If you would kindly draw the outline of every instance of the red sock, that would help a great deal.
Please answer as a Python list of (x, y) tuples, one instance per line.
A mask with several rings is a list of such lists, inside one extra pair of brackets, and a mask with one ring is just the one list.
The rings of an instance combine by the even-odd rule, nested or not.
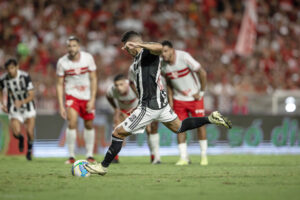
[(154, 158), (155, 158), (153, 154), (151, 154), (150, 158), (151, 156), (151, 162), (153, 162)]
[(119, 160), (119, 156), (117, 154), (114, 159), (115, 160)]

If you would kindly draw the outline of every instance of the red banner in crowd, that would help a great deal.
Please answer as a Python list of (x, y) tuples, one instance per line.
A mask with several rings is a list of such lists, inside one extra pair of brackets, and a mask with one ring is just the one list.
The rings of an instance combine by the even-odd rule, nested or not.
[(245, 56), (250, 55), (253, 51), (255, 45), (256, 39), (256, 27), (257, 21), (256, 4), (256, 0), (246, 0), (245, 11), (242, 22), (238, 37), (237, 44), (236, 42), (235, 52), (240, 55)]

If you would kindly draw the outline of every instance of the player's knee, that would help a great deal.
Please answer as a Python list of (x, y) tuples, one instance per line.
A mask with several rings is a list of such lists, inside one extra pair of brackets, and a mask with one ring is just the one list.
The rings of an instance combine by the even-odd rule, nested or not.
[(88, 120), (90, 121), (85, 121), (85, 129), (91, 130), (92, 128), (93, 130), (93, 121), (92, 121)]
[(20, 127), (17, 125), (13, 125), (12, 124), (11, 129), (14, 135), (18, 135), (21, 131)]
[(122, 126), (120, 125), (118, 126), (114, 129), (114, 130), (112, 135), (116, 137), (122, 139), (124, 139), (130, 134), (125, 131), (124, 130)]
[(69, 129), (76, 129), (77, 127), (77, 123), (72, 121), (69, 121), (68, 126)]

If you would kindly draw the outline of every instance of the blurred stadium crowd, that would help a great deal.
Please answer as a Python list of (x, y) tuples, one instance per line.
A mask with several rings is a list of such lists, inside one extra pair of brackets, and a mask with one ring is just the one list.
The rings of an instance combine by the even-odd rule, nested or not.
[(257, 11), (258, 19), (256, 44), (254, 54), (250, 57), (241, 57), (233, 53), (243, 15), (244, 7), (243, 1), (237, 0), (151, 0), (147, 1), (127, 0), (91, 0), (71, 1), (49, 0), (0, 0), (0, 66), (2, 66), (7, 55), (17, 55), (20, 59), (20, 68), (30, 73), (37, 89), (36, 94), (39, 112), (56, 112), (55, 74), (57, 59), (66, 52), (66, 40), (69, 35), (75, 34), (81, 38), (82, 49), (93, 54), (98, 68), (99, 87), (97, 107), (103, 111), (110, 108), (103, 97), (107, 88), (112, 82), (112, 78), (119, 73), (126, 74), (132, 58), (121, 51), (120, 37), (125, 30), (133, 29), (142, 33), (145, 41), (160, 41), (167, 39), (173, 42), (175, 47), (190, 52), (202, 65), (208, 72), (208, 102), (208, 109), (213, 109), (221, 106), (223, 112), (247, 114), (247, 98), (244, 94), (271, 94), (276, 89), (300, 89), (300, 2), (295, 0), (257, 0)]

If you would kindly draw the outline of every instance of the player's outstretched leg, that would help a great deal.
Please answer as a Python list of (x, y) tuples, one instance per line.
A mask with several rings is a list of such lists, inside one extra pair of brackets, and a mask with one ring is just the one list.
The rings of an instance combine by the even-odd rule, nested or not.
[(230, 129), (232, 126), (232, 124), (230, 120), (222, 116), (218, 111), (214, 111), (207, 117), (191, 117), (187, 118), (182, 121), (181, 126), (177, 131), (177, 133), (185, 132), (185, 131), (193, 129), (198, 128), (206, 124), (212, 124), (221, 125), (225, 127)]
[(131, 133), (126, 132), (122, 126), (123, 125), (119, 125), (114, 131), (112, 137), (112, 142), (106, 154), (104, 159), (101, 163), (97, 163), (93, 164), (91, 163), (84, 165), (87, 170), (88, 171), (93, 174), (105, 175), (107, 173), (108, 169), (108, 167), (111, 163), (115, 157), (120, 152), (124, 139)]
[(200, 127), (207, 124), (212, 124), (221, 125), (227, 128), (231, 128), (233, 126), (232, 125), (231, 121), (221, 115), (218, 111), (215, 111), (212, 113), (207, 117), (189, 117), (181, 121), (177, 118), (175, 120), (168, 122), (164, 122), (162, 123), (172, 131), (176, 133), (180, 133)]

